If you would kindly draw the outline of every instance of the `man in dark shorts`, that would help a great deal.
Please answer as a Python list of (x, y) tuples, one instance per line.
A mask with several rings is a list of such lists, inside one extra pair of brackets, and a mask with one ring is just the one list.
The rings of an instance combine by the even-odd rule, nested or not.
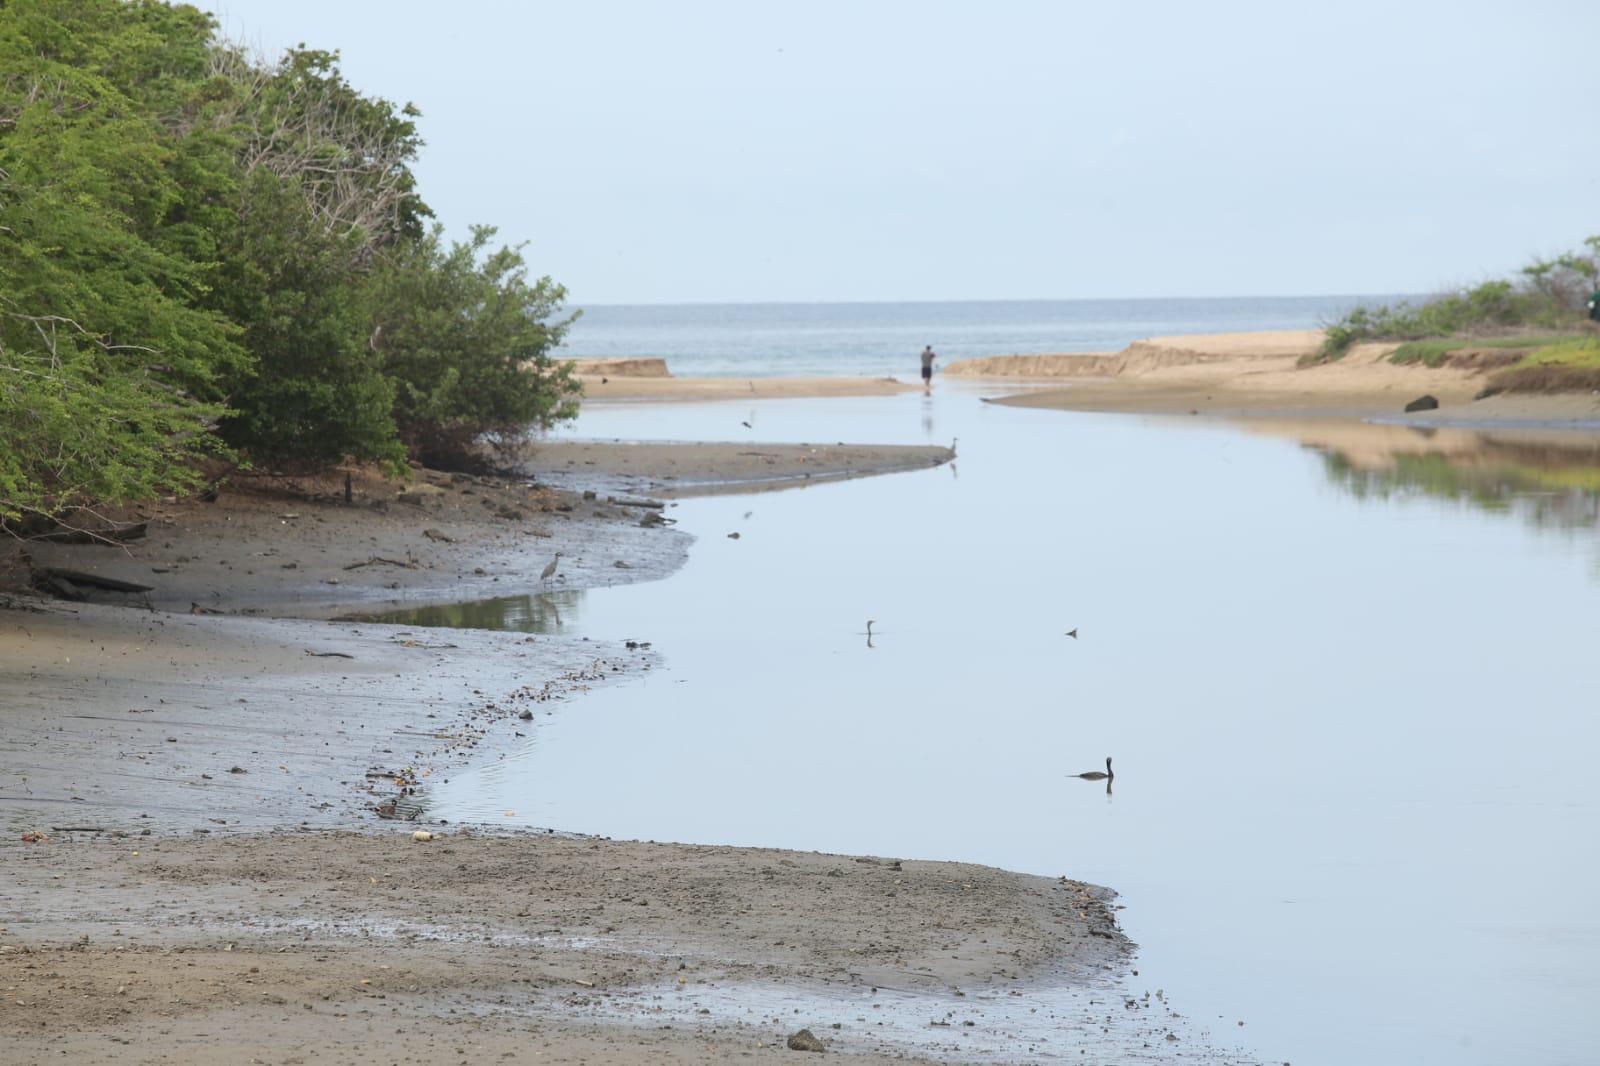
[(931, 381), (936, 355), (930, 345), (925, 347), (921, 354), (921, 374), (925, 390), (931, 390)]

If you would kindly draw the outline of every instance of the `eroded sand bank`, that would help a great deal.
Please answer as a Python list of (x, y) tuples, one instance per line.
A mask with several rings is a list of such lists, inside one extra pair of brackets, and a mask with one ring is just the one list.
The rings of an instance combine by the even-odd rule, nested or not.
[[(1600, 398), (1588, 394), (1500, 395), (1480, 400), (1494, 365), (1428, 367), (1421, 364), (1396, 365), (1389, 360), (1396, 344), (1359, 344), (1337, 362), (1300, 366), (1300, 358), (1315, 352), (1321, 343), (1321, 330), (1162, 337), (1140, 341), (1115, 354), (993, 357), (951, 365), (948, 374), (1001, 384), (1014, 381), (1035, 386), (1025, 393), (999, 396), (994, 402), (1023, 406), (1092, 411), (1223, 415), (1278, 415), (1292, 417), (1405, 417), (1404, 406), (1425, 394), (1438, 399), (1441, 409), (1408, 416), (1412, 422), (1553, 423), (1600, 420)], [(1067, 388), (1039, 388), (1063, 379), (1072, 380)]]

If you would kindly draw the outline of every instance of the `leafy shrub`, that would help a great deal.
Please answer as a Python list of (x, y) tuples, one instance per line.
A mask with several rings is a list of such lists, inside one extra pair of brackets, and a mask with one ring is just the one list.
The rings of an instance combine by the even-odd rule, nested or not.
[(1492, 335), (1512, 331), (1570, 328), (1583, 322), (1586, 299), (1600, 281), (1600, 235), (1586, 239), (1587, 252), (1570, 253), (1551, 260), (1538, 260), (1523, 269), (1519, 281), (1493, 280), (1458, 293), (1442, 295), (1421, 304), (1403, 303), (1373, 307), (1359, 306), (1327, 327), (1323, 347), (1307, 361), (1316, 362), (1340, 358), (1356, 343), (1383, 340), (1409, 341), (1466, 334)]
[(495, 229), (475, 226), (470, 239), (446, 247), (437, 227), (418, 242), (399, 248), (375, 273), (372, 295), (375, 346), (383, 357), (383, 369), (395, 387), (394, 417), (401, 439), (412, 453), (430, 465), (461, 467), (481, 462), (476, 446), (509, 447), (532, 425), (545, 426), (576, 415), (577, 382), (571, 375), (571, 363), (557, 364), (550, 357), (574, 317), (558, 318), (565, 290), (546, 277), (530, 281), (520, 247), (489, 248)]

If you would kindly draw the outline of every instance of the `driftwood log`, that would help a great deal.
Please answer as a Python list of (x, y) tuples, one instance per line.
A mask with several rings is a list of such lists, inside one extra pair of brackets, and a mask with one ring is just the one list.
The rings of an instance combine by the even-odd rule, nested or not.
[(49, 582), (66, 582), (73, 586), (85, 586), (108, 591), (132, 593), (141, 593), (153, 591), (152, 586), (87, 572), (63, 568), (48, 567), (35, 570), (35, 584), (42, 585)]

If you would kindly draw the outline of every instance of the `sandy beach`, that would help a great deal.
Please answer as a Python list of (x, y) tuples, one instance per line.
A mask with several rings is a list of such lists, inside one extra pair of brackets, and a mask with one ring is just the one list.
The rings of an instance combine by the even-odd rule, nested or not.
[(699, 402), (722, 400), (825, 398), (880, 396), (919, 391), (922, 386), (890, 377), (692, 378), (653, 376), (625, 376), (581, 375), (586, 402), (667, 401)]
[[(1395, 344), (1359, 344), (1339, 361), (1313, 366), (1300, 366), (1300, 358), (1317, 351), (1322, 331), (1307, 330), (1149, 338), (1116, 353), (992, 357), (953, 364), (947, 374), (998, 388), (997, 403), (1070, 410), (1137, 413), (1336, 418), (1401, 418), (1418, 424), (1481, 423), (1571, 423), (1600, 419), (1600, 398), (1584, 392), (1552, 395), (1502, 394), (1480, 400), (1493, 365), (1427, 367), (1420, 364), (1397, 365), (1389, 361)], [(1439, 409), (1407, 415), (1403, 407), (1425, 394), (1438, 399)], [(1004, 396), (1004, 386), (1014, 382), (1028, 387), (1024, 392)]]

